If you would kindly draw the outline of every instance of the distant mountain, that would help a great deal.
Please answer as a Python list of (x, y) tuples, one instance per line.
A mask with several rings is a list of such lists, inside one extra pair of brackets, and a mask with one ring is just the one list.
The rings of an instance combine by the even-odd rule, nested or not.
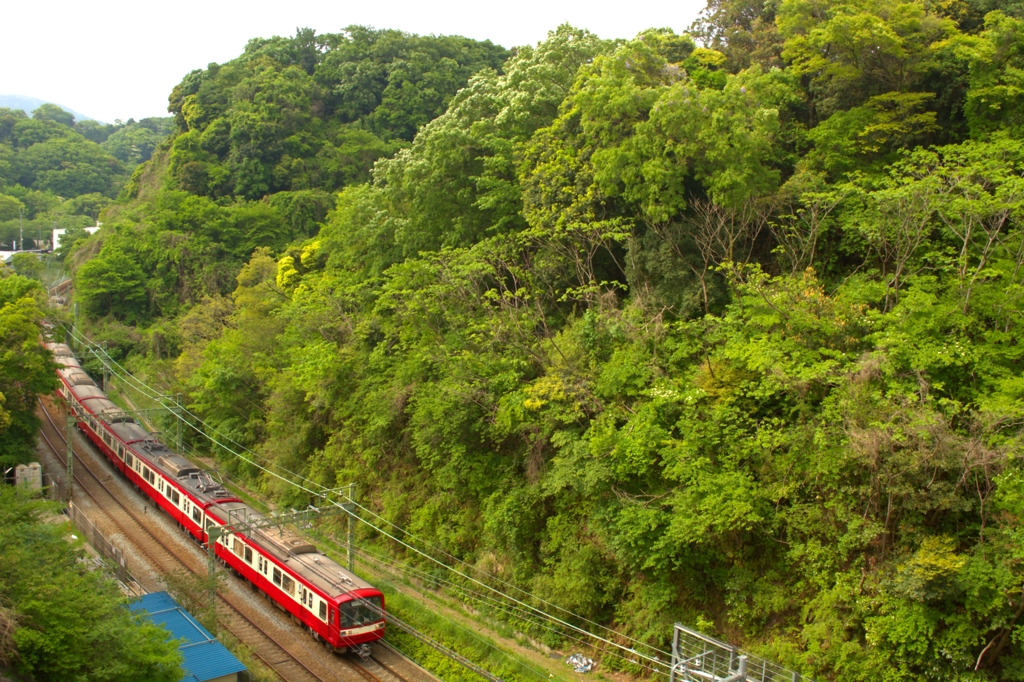
[[(37, 98), (19, 95), (0, 95), (0, 107), (15, 109), (22, 109), (29, 115), (42, 104), (48, 101)], [(76, 121), (89, 120), (97, 120), (73, 110), (68, 107), (58, 103), (54, 103), (62, 109), (74, 115)]]

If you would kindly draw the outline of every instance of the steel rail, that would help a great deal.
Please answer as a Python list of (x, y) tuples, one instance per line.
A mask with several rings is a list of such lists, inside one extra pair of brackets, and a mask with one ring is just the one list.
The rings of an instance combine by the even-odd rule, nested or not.
[(396, 671), (390, 666), (384, 663), (374, 656), (369, 659), (372, 661), (392, 676), (396, 678), (400, 682), (409, 682), (408, 680)]

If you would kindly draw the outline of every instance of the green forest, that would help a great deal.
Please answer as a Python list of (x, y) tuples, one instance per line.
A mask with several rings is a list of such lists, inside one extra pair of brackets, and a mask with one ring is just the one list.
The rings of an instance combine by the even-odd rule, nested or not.
[(88, 120), (75, 123), (73, 115), (52, 104), (42, 104), (29, 118), (23, 111), (0, 108), (0, 246), (9, 249), (20, 233), (33, 242), (28, 248), (42, 248), (42, 241), (50, 241), (52, 228), (80, 228), (95, 223), (101, 211), (112, 204), (132, 171), (141, 163), (149, 159), (156, 147), (173, 130), (173, 120), (155, 118), (109, 124)]
[(85, 563), (81, 540), (73, 543), (66, 517), (56, 517), (61, 505), (29, 496), (24, 490), (0, 485), (0, 541), (4, 550), (0, 555), (0, 670), (16, 679), (43, 682), (176, 682), (182, 678), (181, 657), (176, 641), (169, 638), (167, 631), (130, 612), (115, 580)]
[[(630, 40), (607, 40), (563, 24), (539, 44), (508, 49), (456, 36), (425, 37), (363, 27), (250, 41), (239, 58), (189, 73), (168, 96), (172, 122), (132, 123), (116, 131), (0, 111), (0, 218), (18, 217), (17, 201), (48, 221), (98, 215), (105, 227), (66, 255), (83, 321), (140, 378), (186, 396), (191, 411), (278, 467), (330, 486), (358, 482), (363, 500), (383, 517), (486, 573), (617, 632), (664, 648), (680, 621), (821, 680), (1024, 680), (1024, 476), (1020, 460), (1024, 405), (1024, 6), (1005, 0), (774, 0), (712, 0), (686, 34), (654, 27)], [(218, 450), (223, 468), (288, 506), (309, 503), (296, 489)], [(558, 636), (513, 624), (537, 639), (558, 647)], [(72, 161), (58, 169), (46, 159), (57, 150)]]

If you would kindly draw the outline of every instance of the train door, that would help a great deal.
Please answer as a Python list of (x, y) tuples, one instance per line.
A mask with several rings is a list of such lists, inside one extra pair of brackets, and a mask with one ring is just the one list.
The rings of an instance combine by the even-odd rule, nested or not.
[(340, 611), (339, 607), (332, 605), (328, 605), (328, 626), (330, 635), (335, 639), (340, 638)]

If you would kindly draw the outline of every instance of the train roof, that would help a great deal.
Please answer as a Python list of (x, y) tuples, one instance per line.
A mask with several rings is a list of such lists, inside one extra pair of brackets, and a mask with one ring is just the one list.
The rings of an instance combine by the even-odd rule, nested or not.
[(302, 578), (336, 599), (344, 596), (351, 591), (359, 589), (375, 589), (372, 585), (345, 569), (339, 564), (325, 555), (318, 552), (311, 552), (292, 556), (285, 560), (285, 564)]
[(65, 367), (57, 370), (60, 375), (71, 387), (84, 386), (96, 386), (96, 384), (90, 376), (83, 370), (77, 367)]
[[(132, 422), (123, 422), (111, 424), (111, 429), (124, 442), (130, 444), (139, 441), (144, 441), (151, 438), (151, 434), (139, 424)], [(138, 448), (132, 446), (133, 451)]]
[[(330, 597), (338, 598), (355, 589), (374, 589), (372, 585), (345, 569), (339, 564), (320, 552), (309, 540), (302, 536), (291, 526), (272, 527), (246, 534), (252, 540), (284, 564), (301, 578)], [(208, 507), (207, 512), (225, 524), (241, 520), (256, 521), (264, 519), (265, 515), (240, 502), (226, 502)]]
[(55, 356), (54, 361), (59, 365), (66, 367), (71, 367), (80, 368), (80, 365), (76, 359), (72, 357), (60, 356)]
[(92, 389), (99, 392), (102, 397), (98, 396), (87, 398), (80, 398), (83, 405), (91, 412), (105, 422), (110, 425), (117, 423), (135, 423), (135, 420), (122, 409), (107, 398), (105, 393), (98, 389)]
[(201, 469), (186, 458), (172, 451), (166, 444), (152, 438), (133, 448), (149, 460), (151, 465), (160, 470), (168, 477), (174, 480), (202, 503), (206, 504), (237, 499), (230, 491), (226, 490), (220, 481), (216, 480), (210, 472)]
[(43, 345), (52, 352), (55, 357), (75, 357), (70, 347), (62, 343), (47, 343)]
[(94, 384), (90, 385), (84, 384), (82, 385), (72, 386), (71, 389), (76, 396), (81, 400), (94, 399), (99, 398), (106, 399), (107, 395), (104, 391)]

